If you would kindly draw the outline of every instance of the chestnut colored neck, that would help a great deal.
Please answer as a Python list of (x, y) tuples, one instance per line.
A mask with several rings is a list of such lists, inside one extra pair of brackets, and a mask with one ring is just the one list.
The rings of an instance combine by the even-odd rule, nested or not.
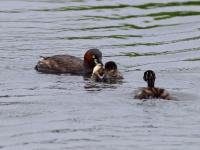
[(93, 69), (95, 66), (95, 65), (93, 62), (92, 64), (87, 62), (88, 61), (84, 61), (84, 66), (83, 64), (84, 71), (84, 75), (89, 75), (89, 77), (92, 73)]

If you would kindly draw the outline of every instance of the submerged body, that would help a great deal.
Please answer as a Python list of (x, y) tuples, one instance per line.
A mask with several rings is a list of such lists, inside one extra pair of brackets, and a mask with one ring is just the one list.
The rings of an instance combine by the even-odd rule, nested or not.
[(166, 90), (161, 88), (157, 88), (153, 87), (154, 88), (149, 87), (145, 87), (140, 89), (138, 89), (140, 90), (136, 92), (135, 97), (137, 99), (164, 99), (169, 100), (171, 99), (170, 95)]
[(136, 90), (135, 97), (137, 99), (163, 99), (170, 100), (171, 98), (170, 94), (165, 90), (166, 89), (154, 87), (154, 85), (156, 77), (154, 71), (150, 70), (149, 70), (145, 72), (143, 77), (144, 81), (146, 81), (148, 85), (148, 87), (144, 87), (140, 89), (137, 92)]
[(69, 55), (56, 55), (49, 57), (42, 57), (42, 59), (38, 61), (37, 66), (36, 64), (35, 68), (38, 72), (47, 73), (60, 74), (64, 73), (68, 73), (78, 75), (91, 75), (94, 67), (95, 67), (97, 63), (102, 63), (102, 53), (97, 49), (91, 49), (87, 51), (84, 56), (84, 60), (81, 59), (77, 57)]

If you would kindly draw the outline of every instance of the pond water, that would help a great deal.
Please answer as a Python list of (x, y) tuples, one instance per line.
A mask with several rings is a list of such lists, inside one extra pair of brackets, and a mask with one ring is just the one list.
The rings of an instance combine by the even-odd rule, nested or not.
[[(199, 91), (200, 83), (200, 1), (196, 0), (141, 0), (137, 1), (129, 0), (49, 0), (0, 0), (0, 108), (0, 149), (5, 150), (60, 150), (64, 149), (77, 150), (153, 150), (157, 149), (168, 150), (180, 150), (185, 149), (198, 150), (200, 146), (200, 95)], [(37, 72), (33, 69), (40, 56), (49, 56), (57, 54), (71, 54), (82, 58), (86, 50), (92, 48), (98, 48), (103, 52), (103, 62), (110, 60), (116, 61), (125, 78), (122, 84), (102, 84), (83, 80), (80, 76), (42, 74)], [(148, 69), (154, 69), (157, 75), (156, 85), (165, 88), (171, 93), (175, 100), (170, 101), (158, 100), (141, 101), (133, 98), (135, 89), (146, 85), (142, 78), (143, 72)]]

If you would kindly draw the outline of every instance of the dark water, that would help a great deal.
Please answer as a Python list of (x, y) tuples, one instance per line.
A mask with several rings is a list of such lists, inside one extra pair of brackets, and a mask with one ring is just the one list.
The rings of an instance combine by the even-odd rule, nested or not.
[[(13, 1), (1, 0), (0, 5), (0, 104), (0, 150), (59, 150), (63, 149), (78, 150), (130, 150), (134, 149), (141, 150), (181, 150), (185, 149), (194, 150), (199, 150), (200, 144), (200, 96), (199, 92), (200, 82), (200, 1), (168, 0), (142, 0), (138, 1), (126, 0), (122, 1), (114, 0), (20, 0)], [(93, 83), (88, 81), (84, 81), (82, 77), (62, 75), (46, 75), (38, 73), (33, 69), (40, 55), (47, 56), (66, 53), (81, 57), (88, 48), (99, 48), (103, 53), (104, 62), (111, 60), (117, 61), (120, 69), (125, 78), (123, 83), (110, 85)], [(137, 88), (145, 85), (142, 78), (145, 69), (154, 69), (157, 74), (157, 86), (164, 87), (178, 100), (169, 101), (159, 100), (140, 101), (133, 98), (133, 93)]]

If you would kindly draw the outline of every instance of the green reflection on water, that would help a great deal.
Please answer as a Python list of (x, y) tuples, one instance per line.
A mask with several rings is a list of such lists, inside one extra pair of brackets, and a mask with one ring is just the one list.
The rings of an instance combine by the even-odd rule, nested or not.
[(185, 2), (177, 2), (161, 3), (148, 3), (140, 5), (136, 5), (124, 4), (121, 3), (113, 5), (104, 5), (96, 6), (98, 5), (92, 6), (83, 5), (81, 6), (70, 6), (62, 7), (54, 9), (44, 9), (40, 11), (68, 11), (85, 10), (98, 10), (109, 9), (113, 9), (130, 8), (134, 8), (145, 9), (149, 9), (161, 7), (165, 7), (180, 6), (196, 6), (200, 5), (200, 1), (187, 1)]
[(183, 16), (181, 17), (188, 16), (193, 16), (200, 15), (200, 11), (175, 11), (171, 12), (163, 12), (153, 13), (142, 15), (134, 15), (120, 16), (116, 16), (118, 15), (109, 17), (105, 16), (84, 16), (86, 17), (94, 19), (100, 19), (115, 20), (120, 20), (132, 18), (145, 17), (152, 17), (156, 20), (166, 19), (176, 17)]
[[(187, 49), (177, 50), (171, 51), (157, 52), (148, 52), (144, 53), (134, 52), (122, 52), (120, 53), (124, 56), (134, 57), (145, 56), (153, 56), (160, 55), (175, 54), (187, 52), (194, 51), (200, 51), (200, 47), (197, 48)], [(198, 59), (200, 58), (195, 58), (197, 59), (190, 59), (190, 61), (193, 61)]]
[(197, 58), (186, 59), (185, 61), (200, 61), (200, 58), (199, 57)]
[(131, 52), (121, 52), (121, 54), (123, 54), (125, 56), (133, 57), (146, 56), (154, 56), (164, 54), (170, 53), (167, 51), (164, 52), (151, 52), (145, 53)]
[(81, 36), (75, 37), (62, 37), (58, 39), (62, 39), (73, 40), (80, 39), (102, 39), (107, 38), (120, 39), (124, 39), (132, 37), (142, 37), (139, 35), (109, 35), (107, 36), (87, 36), (79, 37)]
[(188, 1), (184, 2), (176, 2), (162, 3), (149, 3), (141, 5), (134, 6), (141, 9), (148, 9), (160, 7), (165, 7), (180, 6), (194, 6), (198, 5), (196, 6), (200, 5), (200, 1)]
[[(120, 25), (112, 26), (108, 26), (92, 27), (83, 28), (75, 29), (70, 29), (73, 30), (77, 30), (86, 31), (91, 30), (106, 29), (110, 29), (108, 30), (117, 29), (125, 30), (136, 29), (149, 29), (159, 27), (174, 26), (179, 25), (177, 24), (172, 24), (160, 25), (144, 26), (144, 27), (132, 24), (122, 24)], [(137, 37), (142, 37), (139, 35), (137, 35)]]
[(131, 7), (131, 5), (123, 4), (119, 4), (117, 5), (110, 5), (94, 6), (85, 6), (87, 5), (79, 6), (72, 6), (62, 7), (54, 9), (44, 9), (40, 11), (72, 11), (87, 10), (95, 10), (110, 9), (115, 9), (122, 8)]
[(176, 11), (172, 12), (161, 12), (157, 13), (147, 14), (146, 16), (154, 17), (155, 20), (158, 20), (171, 18), (181, 16), (191, 16), (200, 15), (200, 12), (196, 11)]
[(160, 45), (169, 44), (181, 42), (188, 41), (199, 40), (200, 38), (200, 36), (195, 36), (197, 37), (185, 38), (177, 40), (167, 41), (160, 42), (148, 43), (137, 43), (123, 44), (113, 45), (111, 46), (122, 47), (127, 47), (132, 46), (130, 47), (137, 46), (142, 46), (140, 45), (147, 46), (153, 46)]
[[(52, 9), (48, 9), (32, 10), (35, 11), (75, 11), (94, 10), (113, 10), (131, 8), (148, 9), (152, 9), (162, 7), (172, 7), (177, 6), (175, 7), (182, 6), (200, 6), (200, 1), (188, 1), (184, 2), (178, 2), (160, 3), (148, 3), (140, 5), (120, 4), (122, 3), (110, 5), (104, 5), (96, 6), (98, 5), (92, 6), (87, 5), (75, 6), (71, 6), (61, 7)], [(166, 19), (181, 16), (191, 16), (200, 15), (200, 11), (171, 11), (167, 12), (161, 12), (137, 15), (133, 14), (124, 16), (120, 15), (116, 15), (114, 14), (110, 16), (85, 16), (83, 17), (94, 19), (99, 19), (116, 20), (120, 20), (132, 18), (141, 17), (152, 17), (156, 20)]]

